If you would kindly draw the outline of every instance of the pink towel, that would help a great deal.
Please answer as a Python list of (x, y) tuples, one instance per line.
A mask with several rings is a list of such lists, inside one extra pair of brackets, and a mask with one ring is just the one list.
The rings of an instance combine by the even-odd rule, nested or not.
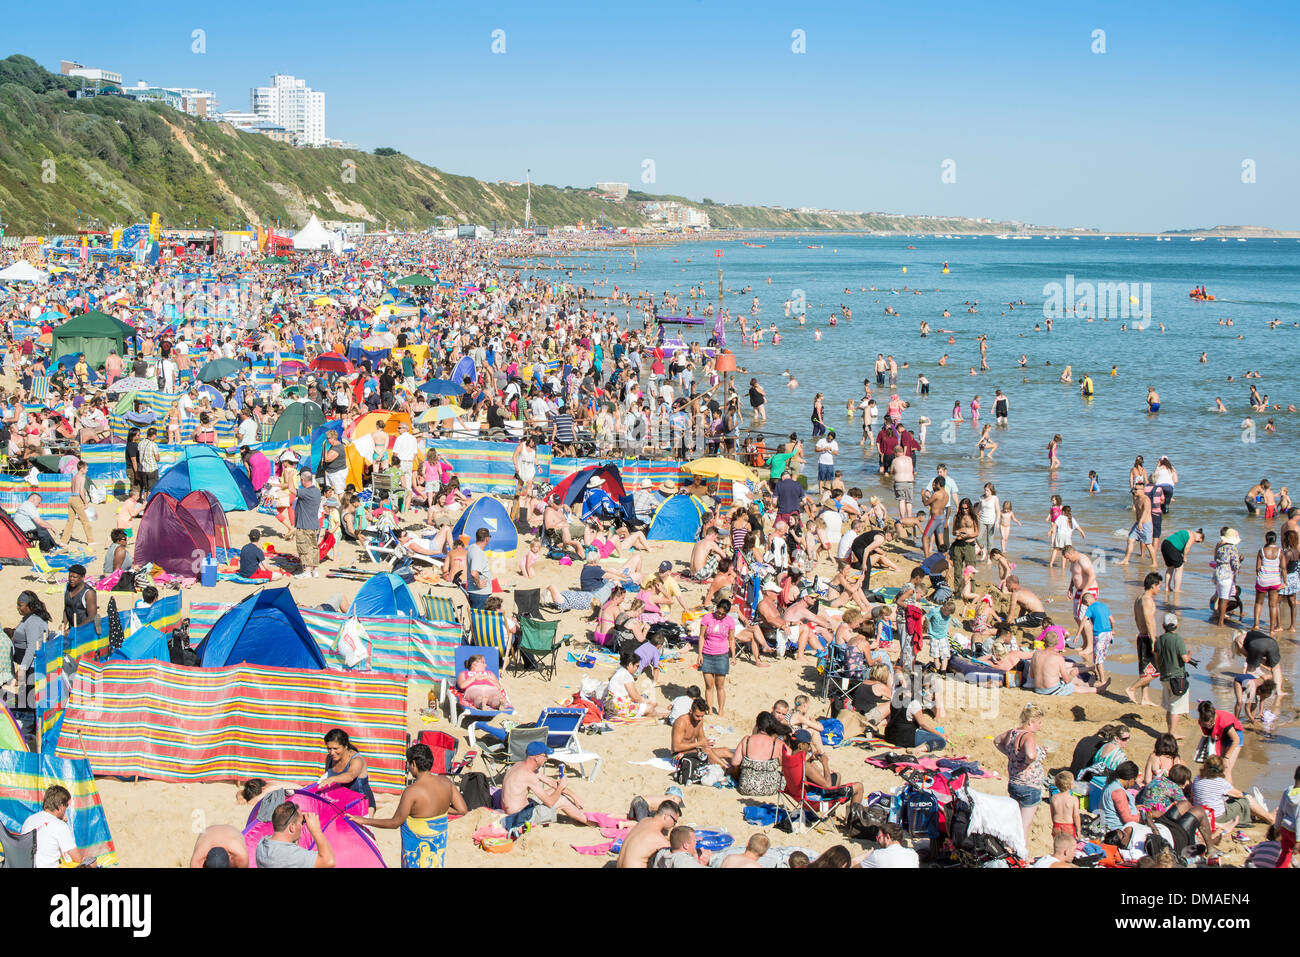
[(633, 823), (624, 818), (613, 816), (599, 812), (587, 812), (586, 816), (589, 821), (601, 827), (607, 827), (617, 829), (621, 829), (629, 827)]
[(607, 843), (583, 847), (583, 846), (572, 845), (573, 849), (581, 854), (591, 856), (602, 856), (608, 854), (614, 846), (614, 840)]

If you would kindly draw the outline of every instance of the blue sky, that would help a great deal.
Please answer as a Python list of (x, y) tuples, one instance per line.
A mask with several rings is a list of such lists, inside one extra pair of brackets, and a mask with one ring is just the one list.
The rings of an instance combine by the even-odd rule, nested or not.
[[(296, 74), (327, 94), (327, 134), (371, 148), (387, 144), (442, 169), (489, 179), (522, 179), (528, 167), (537, 182), (574, 186), (615, 179), (645, 190), (732, 202), (978, 216), (1120, 231), (1242, 223), (1300, 230), (1300, 144), (1294, 40), (1300, 33), (1300, 4), (1098, 3), (853, 4), (719, 3), (704, 0), (548, 4), (317, 3), (288, 5), (234, 1), (190, 11), (130, 2), (54, 21), (36, 4), (8, 10), (0, 55), (23, 52), (54, 71), (62, 57), (120, 71), (125, 81), (213, 88), (226, 109), (247, 109), (248, 90), (278, 71)], [(1242, 161), (1255, 161), (1256, 183), (1242, 184)], [(206, 32), (206, 53), (191, 52), (194, 29)], [(940, 182), (945, 159), (955, 161), (956, 183)], [(1095, 29), (1105, 30), (1105, 54), (1091, 52)], [(795, 29), (805, 31), (806, 53), (791, 52)], [(654, 160), (655, 183), (640, 183), (645, 159)], [(505, 53), (492, 53), (493, 30), (505, 31)]]

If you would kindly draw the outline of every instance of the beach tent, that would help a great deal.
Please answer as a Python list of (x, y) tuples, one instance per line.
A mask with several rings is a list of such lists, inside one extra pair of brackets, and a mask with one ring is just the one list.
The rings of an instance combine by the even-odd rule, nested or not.
[(627, 494), (617, 466), (608, 463), (580, 469), (564, 479), (552, 490), (550, 497), (561, 505), (569, 506), (582, 499), (583, 494), (596, 478), (602, 480), (596, 487), (600, 487), (617, 503)]
[(487, 528), (491, 535), (487, 552), (488, 556), (505, 557), (513, 555), (518, 548), (518, 533), (506, 507), (499, 500), (487, 495), (482, 495), (471, 503), (462, 513), (453, 527), (453, 536), (466, 535), (472, 544), (479, 528)]
[(293, 236), (292, 242), (294, 250), (328, 250), (336, 253), (341, 252), (341, 243), (336, 234), (326, 229), (320, 222), (316, 215), (312, 214), (307, 224), (303, 229)]
[(679, 493), (668, 497), (656, 508), (646, 533), (647, 539), (653, 541), (667, 541), (692, 543), (697, 540), (701, 526), (701, 522), (705, 509), (694, 496)]
[(32, 546), (6, 510), (0, 507), (0, 565), (29, 565), (30, 561), (26, 551)]
[(197, 579), (201, 570), (201, 556), (213, 556), (218, 546), (228, 547), (228, 533), (224, 510), (216, 497), (208, 491), (196, 490), (179, 497), (165, 491), (151, 496), (142, 515), (136, 538), (134, 560), (137, 565), (155, 564), (170, 574)]
[[(313, 790), (297, 790), (287, 796), (287, 800), (295, 804), (305, 813), (317, 815), (323, 837), (328, 841), (334, 856), (336, 868), (385, 868), (382, 854), (364, 829), (345, 816), (350, 813), (362, 816), (368, 814), (368, 805), (364, 797), (348, 788), (334, 788), (320, 795)], [(272, 834), (272, 825), (268, 814), (259, 805), (272, 795), (268, 794), (251, 811), (243, 832), (247, 848), (250, 867), (256, 867), (256, 848), (261, 839)], [(315, 842), (304, 827), (299, 838), (299, 845), (308, 850), (315, 850)], [(269, 818), (263, 822), (259, 817)]]
[(473, 358), (467, 355), (461, 358), (454, 369), (450, 380), (457, 385), (461, 385), (466, 377), (473, 381), (476, 379), (476, 367)]
[(167, 636), (152, 626), (145, 625), (135, 629), (118, 650), (109, 655), (109, 661), (129, 661), (154, 660), (170, 662), (170, 655)]
[(56, 360), (65, 355), (82, 352), (89, 367), (93, 369), (102, 366), (111, 349), (124, 356), (126, 342), (136, 334), (136, 330), (128, 324), (101, 312), (93, 311), (75, 317), (55, 328), (52, 337), (52, 358)]
[(180, 500), (193, 490), (204, 490), (211, 493), (226, 512), (250, 510), (257, 506), (257, 496), (250, 479), (241, 467), (227, 462), (214, 447), (200, 444), (184, 447), (184, 459), (164, 472), (150, 494), (150, 498), (165, 492)]
[(357, 593), (350, 607), (350, 613), (365, 618), (423, 618), (414, 596), (403, 579), (393, 573), (382, 573), (374, 576), (364, 583)]
[(276, 667), (315, 670), (325, 670), (323, 656), (309, 632), (287, 587), (261, 589), (226, 612), (212, 627), (197, 650), (203, 667), (222, 667), (244, 663)]
[(15, 282), (31, 282), (44, 283), (49, 279), (48, 274), (38, 269), (25, 260), (20, 260), (0, 271), (0, 282), (10, 283)]
[(319, 405), (312, 401), (291, 403), (278, 417), (267, 440), (272, 443), (284, 442), (311, 433), (313, 429), (326, 421), (324, 413)]
[(411, 428), (412, 424), (410, 415), (406, 412), (388, 411), (377, 411), (368, 413), (357, 420), (353, 425), (350, 437), (355, 440), (378, 430), (380, 423), (385, 423), (384, 431), (391, 435), (398, 435), (400, 424), (404, 422)]

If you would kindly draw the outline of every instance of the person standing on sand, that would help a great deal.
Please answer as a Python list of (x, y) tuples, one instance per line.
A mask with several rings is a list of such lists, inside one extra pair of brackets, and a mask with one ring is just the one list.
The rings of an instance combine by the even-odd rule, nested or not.
[(1177, 739), (1182, 739), (1176, 732), (1180, 717), (1190, 713), (1190, 690), (1185, 666), (1190, 659), (1183, 638), (1177, 633), (1178, 617), (1171, 613), (1165, 615), (1163, 621), (1164, 631), (1155, 643), (1155, 652), (1162, 688), (1162, 706), (1166, 713), (1167, 732)]
[[(1155, 664), (1154, 640), (1156, 613), (1155, 601), (1164, 579), (1159, 573), (1151, 572), (1146, 575), (1143, 584), (1143, 593), (1134, 601), (1134, 618), (1137, 631), (1136, 642), (1139, 676), (1136, 682), (1125, 689), (1125, 695), (1131, 702), (1146, 706), (1154, 706), (1155, 702), (1150, 700), (1149, 686), (1159, 674)], [(1140, 689), (1144, 694), (1139, 702), (1134, 693)]]
[(416, 744), (407, 749), (407, 770), (412, 780), (403, 791), (393, 815), (387, 818), (364, 817), (348, 814), (348, 819), (366, 826), (384, 829), (401, 829), (402, 868), (440, 868), (444, 867), (447, 842), (447, 815), (449, 809), (461, 814), (469, 813), (464, 798), (446, 776), (432, 773), (434, 761), (432, 750), (425, 744)]
[(1149, 554), (1151, 567), (1155, 567), (1154, 527), (1152, 517), (1152, 503), (1142, 486), (1133, 488), (1132, 496), (1135, 519), (1129, 533), (1124, 555), (1117, 565), (1127, 565), (1135, 544), (1138, 546), (1138, 559), (1139, 563), (1144, 552)]

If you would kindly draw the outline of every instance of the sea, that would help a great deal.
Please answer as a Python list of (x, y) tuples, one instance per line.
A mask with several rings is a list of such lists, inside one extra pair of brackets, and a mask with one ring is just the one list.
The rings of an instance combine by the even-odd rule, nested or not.
[[(719, 269), (727, 313), (781, 331), (782, 342), (751, 348), (732, 320), (725, 331), (740, 368), (735, 380), (745, 410), (748, 378), (758, 378), (768, 395), (768, 444), (794, 430), (805, 440), (812, 482), (816, 458), (810, 443), (812, 399), (823, 392), (826, 423), (836, 430), (845, 482), (894, 505), (892, 493), (876, 473), (875, 455), (860, 448), (861, 416), (847, 417), (846, 402), (860, 400), (867, 377), (883, 416), (891, 390), (874, 384), (876, 354), (892, 355), (900, 366), (896, 392), (910, 404), (903, 421), (914, 429), (922, 414), (932, 420), (918, 466), (918, 486), (943, 461), (964, 496), (977, 503), (984, 482), (992, 482), (1020, 519), (1008, 546), (1018, 574), (1062, 619), (1070, 619), (1065, 574), (1048, 570), (1047, 517), (1053, 493), (1070, 506), (1084, 533), (1075, 539), (1092, 557), (1117, 629), (1108, 666), (1120, 694), (1136, 670), (1132, 608), (1146, 566), (1118, 566), (1132, 518), (1127, 472), (1140, 454), (1151, 471), (1161, 456), (1171, 458), (1180, 480), (1163, 532), (1204, 527), (1207, 541), (1193, 549), (1173, 609), (1194, 660), (1192, 695), (1232, 709), (1231, 673), (1245, 666), (1225, 653), (1231, 631), (1210, 625), (1211, 553), (1223, 525), (1241, 532), (1243, 601), (1253, 611), (1253, 556), (1273, 522), (1245, 514), (1244, 493), (1262, 477), (1300, 499), (1300, 413), (1284, 411), (1300, 398), (1293, 372), (1300, 353), (1300, 241), (1293, 239), (1159, 240), (1154, 237), (879, 237), (820, 235), (753, 237), (748, 240), (613, 248), (559, 256), (542, 275), (577, 283), (598, 297), (624, 291), (655, 296), (661, 313), (701, 315), (707, 302), (718, 303)], [(1273, 805), (1300, 758), (1296, 700), (1286, 696), (1273, 735), (1250, 733), (1235, 776), (1238, 786), (1257, 783)], [(998, 447), (993, 463), (978, 463), (979, 426), (992, 421), (995, 388), (1010, 398), (1009, 426), (993, 430)], [(1284, 667), (1293, 682), (1300, 674), (1296, 633), (1278, 632)], [(588, 305), (639, 323), (639, 309), (595, 298)], [(1250, 409), (1251, 384), (1282, 409), (1261, 414)], [(1179, 730), (1187, 761), (1199, 738), (1192, 715)], [(1151, 731), (1165, 730), (1160, 709), (1133, 709)], [(1061, 469), (1050, 473), (1046, 445), (1059, 433)], [(1089, 727), (1057, 731), (1065, 753)], [(711, 323), (686, 329), (688, 341), (706, 341)], [(980, 371), (979, 334), (987, 336), (988, 371)], [(1148, 413), (1147, 387), (1158, 390), (1160, 411)], [(1192, 301), (1189, 291), (1203, 285), (1215, 301)], [(1087, 372), (1096, 394), (1084, 399), (1078, 384)], [(917, 395), (917, 375), (929, 378), (929, 396)], [(1099, 476), (1101, 492), (1089, 494), (1089, 470)], [(665, 293), (678, 295), (678, 309), (663, 307)], [(982, 409), (976, 422), (969, 405), (978, 394)], [(1073, 384), (1059, 381), (1065, 366), (1072, 366)], [(954, 402), (961, 405), (962, 423), (952, 423)], [(804, 326), (795, 321), (801, 302), (807, 311)], [(931, 323), (928, 338), (918, 333), (922, 319)], [(1229, 411), (1215, 412), (1216, 396)]]

